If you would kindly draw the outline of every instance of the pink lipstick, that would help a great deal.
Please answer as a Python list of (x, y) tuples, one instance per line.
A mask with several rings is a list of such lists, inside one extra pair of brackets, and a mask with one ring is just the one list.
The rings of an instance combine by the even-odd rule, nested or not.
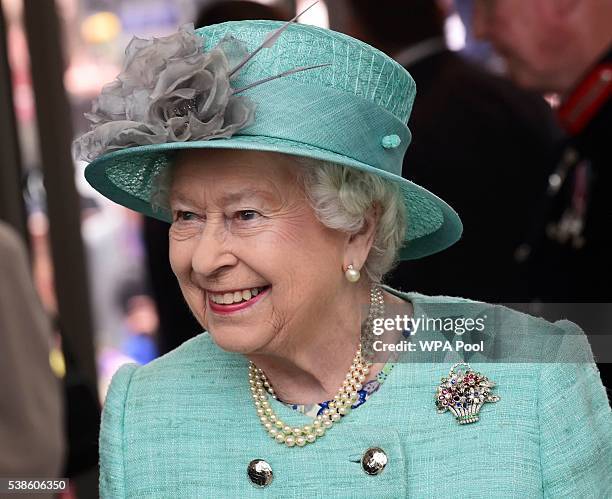
[(230, 314), (247, 308), (251, 306), (257, 302), (269, 292), (270, 286), (265, 286), (257, 295), (252, 297), (248, 300), (242, 301), (238, 303), (226, 304), (221, 304), (213, 302), (209, 294), (208, 296), (208, 305), (211, 310), (216, 313), (221, 314)]

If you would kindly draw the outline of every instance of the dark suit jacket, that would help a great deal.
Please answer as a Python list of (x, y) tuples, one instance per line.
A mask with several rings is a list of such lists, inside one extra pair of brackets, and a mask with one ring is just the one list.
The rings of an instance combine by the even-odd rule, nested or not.
[[(569, 241), (563, 242), (547, 236), (546, 225), (557, 223), (575, 202), (578, 169), (570, 169), (558, 194), (551, 199), (540, 227), (536, 227), (536, 239), (531, 242), (533, 247), (532, 256), (529, 263), (534, 292), (542, 301), (592, 303), (612, 303), (612, 287), (610, 283), (612, 276), (612, 204), (610, 200), (610, 189), (612, 185), (612, 95), (598, 105), (593, 105), (592, 101), (600, 86), (598, 81), (582, 91), (581, 81), (572, 94), (584, 94), (573, 106), (574, 111), (592, 105), (594, 114), (583, 129), (568, 139), (567, 144), (576, 150), (579, 160), (584, 161), (582, 173), (588, 187), (584, 197), (585, 211), (581, 236), (583, 244), (575, 248)], [(612, 48), (596, 67), (612, 65)], [(587, 76), (583, 82), (588, 85)]]
[(547, 178), (556, 160), (561, 133), (549, 107), (541, 97), (523, 92), (507, 81), (485, 72), (465, 60), (458, 54), (445, 50), (407, 67), (417, 84), (417, 95), (409, 124), (414, 137), (404, 159), (404, 176), (433, 191), (457, 210), (464, 224), (464, 234), (460, 241), (445, 251), (421, 260), (401, 263), (390, 279), (392, 287), (414, 289), (427, 294), (458, 295), (491, 302), (516, 302), (528, 300), (529, 296), (524, 276), (520, 275), (514, 252), (525, 236), (533, 207), (546, 185)]

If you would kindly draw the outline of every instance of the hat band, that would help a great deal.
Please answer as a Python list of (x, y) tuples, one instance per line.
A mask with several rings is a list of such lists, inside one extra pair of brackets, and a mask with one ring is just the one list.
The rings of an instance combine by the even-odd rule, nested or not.
[(283, 78), (249, 89), (243, 93), (256, 103), (255, 120), (253, 124), (243, 129), (236, 135), (263, 136), (293, 141), (336, 153), (396, 175), (401, 175), (403, 158), (411, 139), (411, 134), (406, 124), (382, 107), (361, 97), (341, 92), (329, 87), (305, 85), (288, 78)]

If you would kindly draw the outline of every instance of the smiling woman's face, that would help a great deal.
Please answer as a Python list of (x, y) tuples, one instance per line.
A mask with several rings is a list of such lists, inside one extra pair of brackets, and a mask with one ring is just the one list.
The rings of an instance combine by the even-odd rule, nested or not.
[(290, 156), (267, 152), (220, 150), (187, 150), (182, 152), (175, 164), (170, 199), (173, 221), (170, 231), (170, 262), (185, 298), (193, 314), (222, 349), (243, 353), (272, 351), (287, 344), (291, 331), (307, 331), (313, 320), (332, 303), (346, 285), (342, 269), (348, 236), (340, 232), (326, 228), (317, 220), (296, 177), (297, 168)]

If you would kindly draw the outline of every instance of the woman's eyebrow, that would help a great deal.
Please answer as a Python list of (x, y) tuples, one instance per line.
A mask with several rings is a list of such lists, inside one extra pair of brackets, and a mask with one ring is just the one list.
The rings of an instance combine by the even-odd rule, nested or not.
[[(244, 188), (239, 190), (225, 193), (218, 198), (219, 203), (224, 205), (241, 201), (246, 198), (259, 197), (265, 200), (272, 200), (276, 198), (271, 192), (262, 189)], [(180, 191), (172, 191), (170, 195), (170, 201), (181, 201), (194, 204), (198, 204), (197, 201), (187, 194)]]
[(265, 200), (271, 200), (275, 198), (272, 193), (268, 191), (260, 189), (249, 188), (245, 188), (237, 191), (226, 193), (221, 196), (218, 200), (223, 204), (228, 204), (238, 202), (246, 198), (259, 197)]
[(197, 204), (194, 199), (193, 199), (189, 196), (179, 191), (176, 191), (172, 190), (169, 197), (170, 202), (176, 201), (180, 201), (193, 204)]

